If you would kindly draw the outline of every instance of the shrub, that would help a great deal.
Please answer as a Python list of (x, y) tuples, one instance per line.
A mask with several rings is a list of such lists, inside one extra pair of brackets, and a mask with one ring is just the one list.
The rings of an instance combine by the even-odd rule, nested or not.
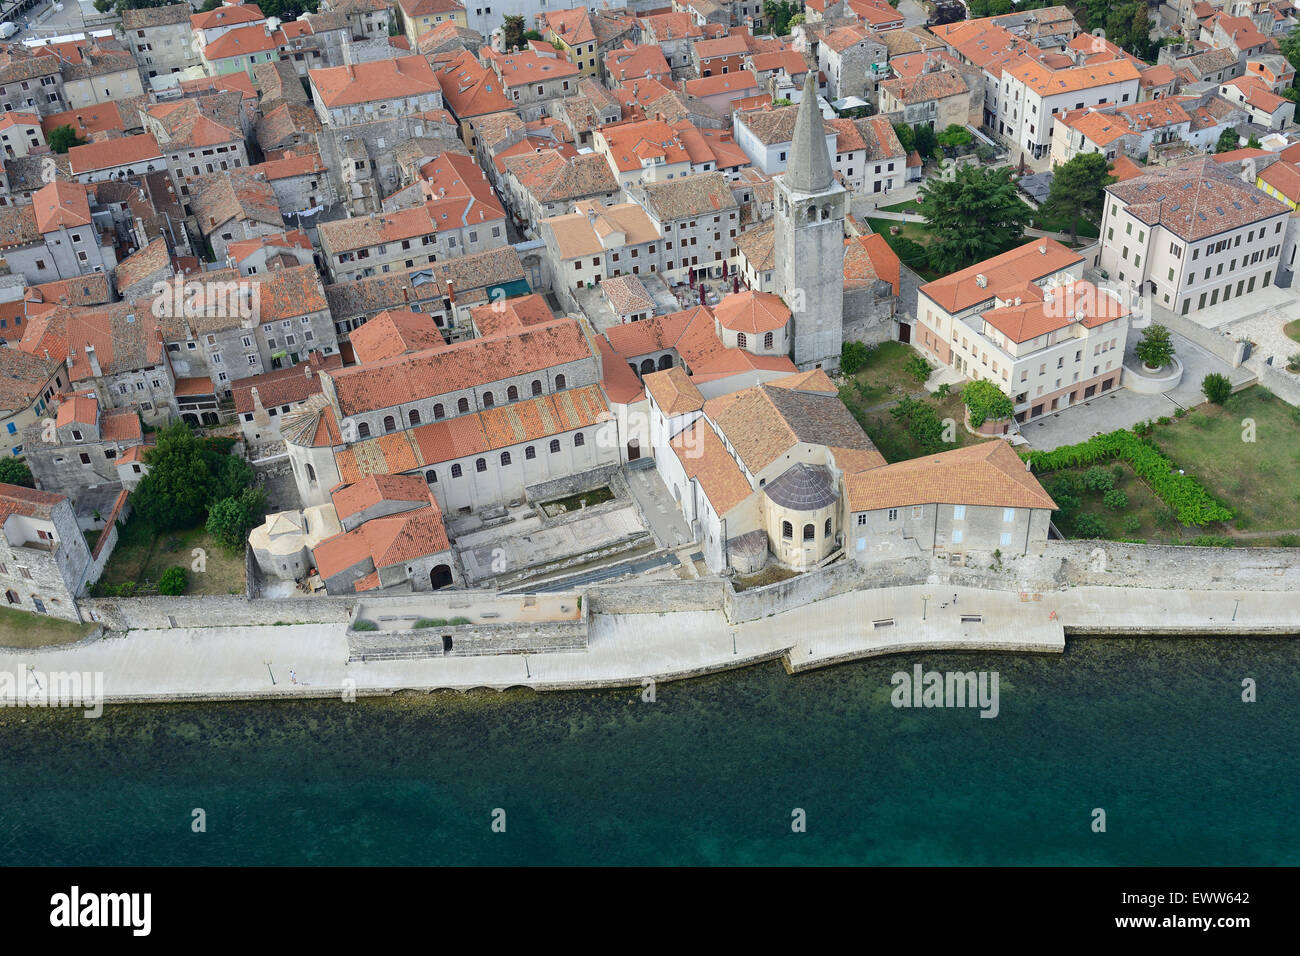
[(1180, 419), (1188, 414), (1188, 409), (1184, 407), (1179, 407), (1175, 413), (1175, 418)]
[(1189, 542), (1190, 545), (1200, 547), (1233, 547), (1233, 542), (1228, 538), (1221, 536), (1203, 534), (1195, 537)]
[(859, 341), (846, 341), (842, 344), (841, 371), (847, 375), (852, 375), (859, 371), (867, 362), (871, 350), (866, 344)]
[(468, 625), (472, 623), (469, 618), (458, 616), (450, 619), (449, 624), (454, 626), (463, 625)]
[(1169, 416), (1160, 416), (1157, 420), (1157, 424), (1162, 426), (1166, 426), (1172, 423), (1172, 418)]
[(1103, 500), (1106, 507), (1116, 511), (1124, 511), (1128, 506), (1128, 499), (1126, 493), (1119, 489), (1112, 489), (1104, 493)]
[(159, 582), (159, 590), (162, 595), (175, 596), (183, 594), (187, 588), (188, 581), (186, 569), (180, 566), (171, 566), (164, 571)]
[(1143, 330), (1142, 337), (1135, 349), (1136, 357), (1150, 368), (1162, 368), (1170, 364), (1174, 355), (1174, 351), (1169, 331), (1164, 325), (1152, 324)]
[(1123, 480), (1125, 476), (1124, 471), (1124, 466), (1117, 464), (1112, 469), (1112, 475), (1116, 485)]
[(353, 625), (352, 629), (355, 631), (368, 632), (378, 631), (378, 625), (372, 621), (364, 619), (358, 619)]
[(1112, 473), (1099, 466), (1093, 466), (1083, 475), (1083, 484), (1088, 491), (1105, 493), (1111, 491), (1115, 486), (1115, 479)]
[(1287, 360), (1287, 370), (1294, 372), (1300, 372), (1300, 352), (1298, 352), (1290, 355)]
[(423, 629), (446, 626), (448, 623), (446, 619), (438, 618), (428, 619), (430, 618), (421, 618), (414, 623), (414, 629)]
[(938, 387), (935, 394), (938, 399), (945, 399), (951, 394), (951, 385), (945, 382)]
[(1278, 537), (1277, 542), (1279, 547), (1291, 548), (1300, 547), (1300, 535), (1292, 534), (1283, 534)]
[(928, 363), (925, 359), (918, 355), (914, 355), (909, 359), (904, 368), (905, 373), (920, 383), (924, 383), (929, 377), (932, 371)]
[(0, 482), (34, 488), (34, 479), (28, 466), (23, 461), (13, 458), (0, 459)]
[(1078, 516), (1074, 521), (1075, 537), (1092, 539), (1106, 537), (1106, 525), (1095, 515), (1085, 513)]
[(1039, 473), (1097, 464), (1116, 458), (1123, 460), (1152, 490), (1162, 501), (1173, 509), (1179, 522), (1190, 527), (1233, 520), (1234, 513), (1219, 502), (1193, 477), (1178, 472), (1171, 461), (1151, 443), (1126, 430), (1116, 430), (1075, 445), (1065, 446), (1046, 452), (1036, 451), (1027, 456), (1033, 469)]
[(1132, 534), (1138, 531), (1141, 523), (1139, 518), (1133, 514), (1125, 518), (1122, 524), (1123, 529), (1126, 534)]
[(936, 451), (942, 447), (944, 426), (932, 406), (924, 402), (904, 396), (889, 412), (897, 420), (906, 425), (909, 435), (925, 452)]
[(1227, 377), (1218, 373), (1210, 373), (1203, 378), (1201, 389), (1208, 401), (1214, 404), (1223, 405), (1231, 394), (1231, 383)]
[(892, 248), (902, 264), (915, 271), (923, 270), (929, 267), (929, 253), (925, 245), (908, 238), (899, 236), (893, 237)]
[(990, 381), (981, 378), (971, 382), (962, 389), (961, 397), (969, 412), (971, 426), (977, 428), (986, 421), (1010, 418), (1014, 411), (1013, 402), (1003, 391)]

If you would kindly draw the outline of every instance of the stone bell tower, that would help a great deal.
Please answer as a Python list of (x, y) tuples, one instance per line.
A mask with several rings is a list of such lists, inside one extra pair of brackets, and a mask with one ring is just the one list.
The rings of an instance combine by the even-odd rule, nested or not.
[(843, 290), (844, 222), (847, 210), (847, 190), (835, 180), (823, 119), (817, 104), (814, 71), (808, 71), (797, 115), (787, 172), (775, 179), (774, 247), (776, 290), (792, 312), (792, 360), (800, 371), (820, 367), (831, 373), (839, 368), (843, 333)]

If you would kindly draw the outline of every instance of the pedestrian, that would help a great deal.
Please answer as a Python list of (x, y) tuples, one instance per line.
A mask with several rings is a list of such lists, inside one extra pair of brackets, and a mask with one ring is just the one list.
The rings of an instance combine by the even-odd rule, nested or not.
[(957, 594), (955, 593), (953, 598), (953, 602), (954, 606), (957, 602)]
[(290, 677), (292, 683), (297, 684), (296, 675), (294, 670), (290, 669), (289, 673)]

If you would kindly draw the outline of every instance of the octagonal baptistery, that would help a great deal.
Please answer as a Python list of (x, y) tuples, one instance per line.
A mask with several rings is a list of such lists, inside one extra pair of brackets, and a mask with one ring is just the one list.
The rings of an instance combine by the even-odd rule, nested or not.
[(765, 292), (744, 291), (726, 295), (714, 309), (719, 336), (727, 348), (739, 348), (755, 355), (788, 355), (790, 351), (789, 337), (791, 313), (779, 296)]
[(828, 468), (800, 463), (792, 466), (764, 487), (765, 523), (771, 551), (779, 562), (793, 569), (802, 570), (814, 567), (834, 551), (838, 529), (839, 496)]

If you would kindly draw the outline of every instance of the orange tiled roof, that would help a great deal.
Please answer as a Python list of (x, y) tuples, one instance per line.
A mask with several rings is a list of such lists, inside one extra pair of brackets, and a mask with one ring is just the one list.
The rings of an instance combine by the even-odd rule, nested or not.
[(1056, 505), (1006, 442), (996, 439), (966, 447), (854, 473), (845, 476), (846, 499), (851, 513), (926, 504), (956, 504), (993, 507), (1009, 507), (1056, 510)]

